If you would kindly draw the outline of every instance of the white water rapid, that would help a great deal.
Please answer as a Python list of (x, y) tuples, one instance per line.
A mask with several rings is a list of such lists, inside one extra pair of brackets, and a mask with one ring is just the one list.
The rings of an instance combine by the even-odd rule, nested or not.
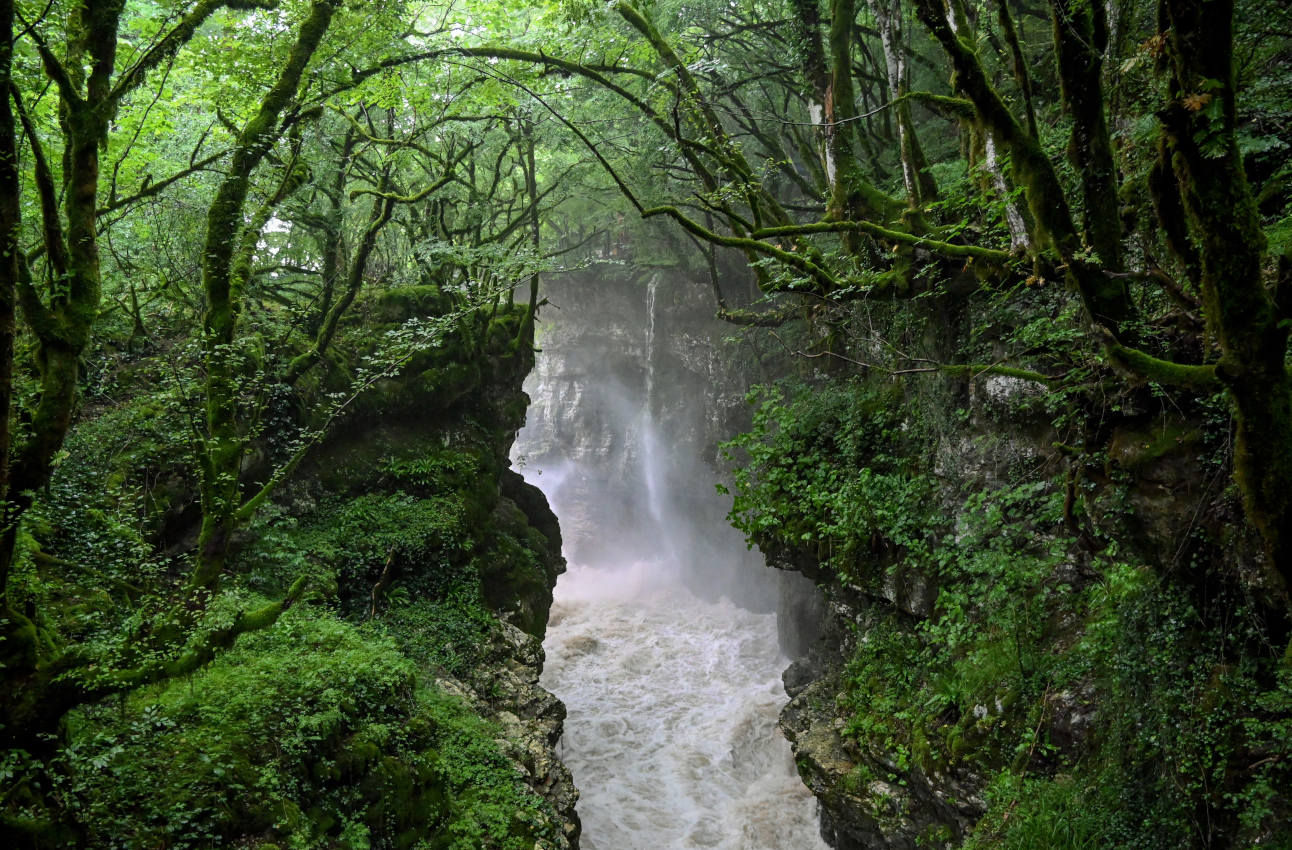
[(719, 388), (740, 404), (741, 386), (720, 387), (718, 347), (726, 326), (706, 327), (693, 317), (710, 306), (686, 301), (695, 287), (657, 272), (643, 279), (612, 270), (547, 281), (551, 302), (561, 308), (542, 324), (538, 360), (526, 388), (532, 399), (528, 420), (516, 443), (516, 464), (546, 495), (560, 522), (570, 568), (559, 580), (545, 642), (546, 660), (542, 683), (566, 704), (568, 712), (560, 753), (581, 789), (582, 850), (828, 850), (819, 837), (815, 801), (796, 775), (788, 743), (776, 725), (786, 698), (780, 675), (789, 663), (780, 650), (774, 612), (783, 579), (747, 550), (742, 536), (723, 520), (729, 506), (714, 490), (717, 475), (702, 458), (713, 456), (711, 424), (725, 416), (716, 408)]
[(788, 744), (775, 725), (786, 698), (779, 675), (788, 662), (778, 651), (774, 615), (748, 612), (725, 599), (710, 603), (693, 596), (678, 579), (678, 564), (639, 562), (621, 566), (574, 566), (560, 579), (546, 641), (547, 661), (542, 683), (568, 705), (562, 754), (582, 793), (578, 809), (583, 822), (582, 850), (672, 850), (676, 848), (714, 848), (724, 850), (827, 850), (819, 837), (815, 801), (796, 775)]

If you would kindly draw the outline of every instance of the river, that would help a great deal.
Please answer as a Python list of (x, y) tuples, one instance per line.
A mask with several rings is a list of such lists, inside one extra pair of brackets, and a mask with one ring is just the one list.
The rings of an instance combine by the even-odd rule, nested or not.
[(749, 612), (724, 599), (705, 601), (692, 594), (678, 578), (681, 565), (639, 561), (628, 565), (575, 566), (561, 578), (546, 641), (547, 662), (542, 683), (566, 703), (569, 712), (561, 753), (582, 793), (578, 810), (584, 823), (583, 850), (638, 850), (672, 848), (718, 848), (722, 850), (810, 850), (827, 847), (817, 835), (816, 803), (795, 773), (789, 746), (775, 724), (786, 698), (779, 675), (788, 662), (777, 648), (775, 615)]
[(561, 753), (579, 788), (584, 850), (827, 850), (819, 837), (815, 800), (797, 777), (788, 744), (776, 724), (786, 698), (780, 676), (789, 662), (780, 650), (775, 613), (781, 580), (724, 520), (730, 503), (714, 489), (711, 441), (722, 436), (714, 426), (744, 394), (740, 381), (723, 372), (725, 326), (707, 320), (712, 305), (694, 301), (696, 288), (683, 280), (602, 269), (545, 281), (554, 308), (544, 312), (537, 364), (525, 386), (532, 399), (526, 426), (518, 437), (513, 459), (524, 475), (545, 492), (561, 524), (569, 570), (558, 581), (545, 647), (547, 659), (542, 681), (569, 709)]

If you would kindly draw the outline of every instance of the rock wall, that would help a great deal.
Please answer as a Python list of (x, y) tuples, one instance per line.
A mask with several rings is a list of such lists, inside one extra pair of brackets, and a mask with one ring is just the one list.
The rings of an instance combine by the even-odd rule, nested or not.
[[(1204, 695), (1235, 661), (1194, 660), (1208, 617), (1226, 618), (1229, 594), (1262, 611), (1253, 539), (1241, 533), (1233, 499), (1213, 487), (1214, 474), (1197, 461), (1201, 422), (1157, 414), (1144, 394), (1126, 393), (1096, 438), (1102, 463), (1074, 463), (1035, 404), (1043, 393), (1023, 381), (991, 378), (952, 388), (964, 399), (967, 417), (941, 430), (918, 472), (935, 483), (928, 497), (941, 525), (958, 533), (933, 545), (966, 548), (928, 558), (882, 542), (844, 574), (824, 562), (820, 550), (763, 542), (769, 565), (813, 578), (825, 593), (821, 636), (784, 674), (791, 701), (781, 714), (781, 727), (791, 742), (801, 776), (820, 801), (823, 838), (840, 850), (913, 850), (925, 847), (957, 847), (981, 833), (1006, 834), (1011, 818), (1047, 819), (1055, 844), (993, 844), (990, 837), (977, 846), (1084, 846), (1081, 831), (1139, 828), (1110, 826), (1131, 805), (1155, 806), (1134, 784), (1110, 793), (1072, 776), (1083, 763), (1114, 763), (1121, 755), (1103, 750), (1100, 736), (1136, 717), (1129, 739), (1143, 734), (1160, 699), (1164, 727), (1198, 725), (1207, 737), (1234, 715), (1221, 696), (1196, 697), (1200, 718), (1180, 709), (1175, 688)], [(1032, 540), (987, 556), (1005, 560), (1030, 543), (1048, 550), (1046, 566), (1016, 593), (1053, 599), (1024, 641), (1003, 633), (993, 639), (1003, 655), (1033, 653), (1081, 660), (1057, 662), (1046, 684), (1029, 683), (1021, 673), (987, 675), (973, 654), (997, 651), (984, 639), (943, 657), (943, 683), (965, 681), (945, 672), (956, 665), (975, 681), (973, 698), (921, 680), (891, 716), (863, 718), (850, 693), (912, 687), (905, 670), (857, 664), (856, 658), (883, 659), (885, 642), (901, 642), (935, 654), (956, 636), (937, 631), (950, 603), (982, 606), (966, 619), (990, 638), (995, 615), (987, 598), (947, 602), (938, 594), (958, 577), (959, 564), (998, 550), (965, 532), (976, 521), (967, 504), (1002, 504), (1029, 483), (1053, 505), (1062, 503), (1063, 520), (1012, 520), (1032, 530)], [(1129, 702), (1112, 666), (1137, 664), (1141, 647), (1127, 647), (1139, 625), (1132, 619), (1128, 636), (1100, 653), (1079, 648), (1109, 625), (1108, 612), (1086, 621), (1091, 606), (1107, 604), (1099, 560), (1112, 553), (1152, 579), (1155, 604), (1180, 604), (1193, 620), (1179, 632), (1179, 643), (1131, 677), (1140, 694)], [(1282, 830), (1277, 814), (1257, 828), (1227, 825), (1238, 838), (1186, 845), (1163, 830), (1157, 845), (1141, 835), (1126, 846), (1253, 846)], [(1035, 776), (1036, 788), (1053, 781), (1054, 797), (1025, 813), (1021, 786), (1010, 786), (1017, 811), (1001, 809), (1001, 776)], [(1152, 766), (1139, 754), (1135, 765), (1153, 780), (1174, 770), (1174, 761)], [(936, 388), (907, 387), (906, 404), (918, 408)], [(1038, 474), (1067, 468), (1066, 490)], [(1068, 795), (1090, 802), (1088, 811), (1066, 810)], [(856, 681), (880, 668), (895, 681)], [(1210, 684), (1188, 683), (1195, 663)], [(1147, 606), (1129, 616), (1153, 617)], [(1243, 749), (1235, 757), (1252, 763)]]
[[(509, 467), (513, 443), (529, 401), (521, 386), (534, 365), (531, 341), (518, 309), (475, 329), (474, 335), (456, 334), (365, 397), (305, 465), (281, 501), (305, 526), (350, 523), (344, 507), (349, 499), (447, 499), (459, 528), (425, 535), (410, 549), (393, 544), (382, 568), (342, 577), (339, 593), (344, 607), (383, 609), (395, 635), (406, 635), (405, 652), (420, 663), (439, 691), (457, 697), (500, 730), (497, 742), (530, 789), (549, 804), (556, 822), (524, 825), (525, 833), (546, 836), (533, 845), (544, 850), (577, 850), (580, 826), (575, 807), (579, 794), (558, 753), (565, 715), (565, 705), (538, 684), (544, 660), (542, 644), (556, 579), (564, 570), (561, 529), (542, 492)], [(427, 617), (444, 599), (478, 587), (481, 601), (494, 617), (483, 623), (430, 622), (450, 637), (467, 627), (466, 645), (421, 647)], [(397, 323), (430, 308), (436, 292), (397, 291), (367, 307), (365, 326)], [(383, 605), (378, 598), (394, 585), (409, 589), (402, 603)]]
[(745, 343), (732, 337), (732, 327), (716, 319), (709, 287), (679, 272), (606, 265), (544, 280), (545, 306), (537, 332), (538, 362), (525, 387), (533, 401), (515, 450), (518, 466), (553, 498), (565, 532), (567, 557), (578, 563), (614, 563), (659, 551), (660, 543), (688, 564), (698, 592), (741, 596), (742, 603), (765, 609), (775, 605), (777, 578), (763, 570), (757, 553), (733, 558), (745, 548), (742, 536), (728, 526), (725, 517), (730, 501), (715, 493), (721, 467), (719, 445), (747, 424), (748, 407), (743, 398), (750, 384), (753, 358)]

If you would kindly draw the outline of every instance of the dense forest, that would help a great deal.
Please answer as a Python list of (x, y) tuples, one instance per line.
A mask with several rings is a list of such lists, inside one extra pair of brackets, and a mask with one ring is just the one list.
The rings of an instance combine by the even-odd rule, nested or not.
[[(553, 584), (562, 568), (557, 520), (506, 460), (527, 403), (520, 386), (542, 337), (545, 280), (665, 269), (692, 282), (735, 343), (722, 349), (759, 383), (713, 477), (734, 500), (730, 521), (777, 566), (812, 576), (831, 603), (826, 638), (784, 721), (836, 847), (1292, 847), (1292, 136), (1292, 8), (1283, 0), (576, 0), (533, 4), (384, 0), (0, 0), (0, 839), (8, 847), (556, 848), (578, 846), (571, 778), (548, 760), (564, 711), (536, 685)], [(808, 738), (827, 728), (832, 760)]]

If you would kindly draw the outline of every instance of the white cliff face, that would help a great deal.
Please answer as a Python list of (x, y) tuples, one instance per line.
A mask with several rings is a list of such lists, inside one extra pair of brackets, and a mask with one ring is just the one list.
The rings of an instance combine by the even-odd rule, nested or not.
[[(730, 571), (739, 563), (764, 574), (759, 556), (746, 552), (742, 537), (725, 523), (729, 503), (715, 492), (717, 443), (731, 436), (748, 413), (743, 398), (747, 388), (738, 347), (724, 341), (732, 329), (715, 318), (708, 289), (703, 285), (655, 272), (636, 274), (615, 266), (603, 271), (589, 270), (547, 281), (548, 304), (539, 317), (537, 364), (525, 387), (532, 401), (513, 454), (523, 474), (556, 501), (566, 543), (565, 556), (575, 563), (620, 558), (627, 552), (657, 553), (662, 539), (677, 552), (691, 552), (690, 581), (719, 570), (712, 583), (736, 584)], [(740, 585), (762, 582), (770, 587), (775, 581), (741, 575)], [(770, 607), (773, 593), (769, 588), (762, 606)]]

